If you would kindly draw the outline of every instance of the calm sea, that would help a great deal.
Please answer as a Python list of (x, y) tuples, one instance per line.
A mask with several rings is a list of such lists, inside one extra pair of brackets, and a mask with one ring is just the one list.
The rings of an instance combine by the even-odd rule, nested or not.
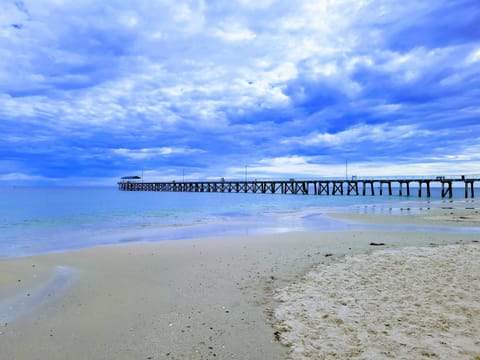
[[(414, 197), (408, 198), (381, 196), (335, 196), (205, 193), (121, 192), (116, 188), (74, 187), (0, 187), (0, 258), (21, 256), (108, 244), (141, 241), (154, 241), (232, 235), (247, 235), (304, 230), (342, 230), (351, 229), (358, 225), (330, 219), (321, 215), (330, 212), (405, 213), (435, 203), (448, 205), (448, 201), (442, 201), (434, 188), (431, 202)], [(455, 199), (462, 200), (462, 189), (456, 189)]]

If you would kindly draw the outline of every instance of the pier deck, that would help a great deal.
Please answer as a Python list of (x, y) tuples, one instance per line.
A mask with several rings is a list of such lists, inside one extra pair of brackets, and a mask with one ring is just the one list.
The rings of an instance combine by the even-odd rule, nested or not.
[(188, 192), (249, 193), (278, 194), (325, 195), (345, 195), (349, 196), (386, 195), (411, 196), (413, 195), (431, 197), (432, 184), (441, 187), (441, 198), (452, 198), (454, 184), (459, 183), (463, 185), (465, 198), (474, 198), (475, 182), (480, 182), (480, 177), (468, 177), (464, 176), (452, 177), (437, 176), (433, 177), (393, 178), (388, 177), (343, 179), (335, 178), (312, 180), (298, 180), (292, 179), (286, 180), (220, 181), (150, 182), (123, 180), (118, 183), (119, 190), (124, 191)]

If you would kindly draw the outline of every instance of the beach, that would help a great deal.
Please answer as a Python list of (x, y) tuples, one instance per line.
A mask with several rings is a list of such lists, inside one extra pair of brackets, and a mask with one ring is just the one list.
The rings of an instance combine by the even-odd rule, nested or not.
[(478, 333), (480, 326), (480, 244), (459, 244), (436, 247), (416, 247), (376, 252), (366, 255), (349, 256), (334, 264), (318, 266), (298, 282), (278, 291), (275, 297), (283, 304), (275, 310), (275, 316), (278, 320), (278, 336), (290, 349), (290, 357), (294, 359), (429, 359), (478, 359), (480, 348)]
[[(4, 359), (274, 359), (413, 358), (441, 358), (476, 359), (480, 356), (479, 331), (479, 232), (435, 230), (426, 231), (370, 230), (311, 232), (300, 231), (266, 235), (223, 237), (100, 246), (77, 250), (0, 260), (0, 348)], [(480, 226), (474, 210), (442, 209), (426, 213), (388, 218), (386, 224), (405, 225), (415, 218), (415, 225), (445, 227), (454, 222), (464, 227)], [(388, 215), (336, 214), (359, 222), (384, 223)], [(413, 310), (415, 314), (404, 319), (414, 330), (410, 336), (394, 320)], [(378, 296), (372, 282), (376, 274), (383, 274), (382, 279), (373, 281), (380, 287)], [(375, 321), (369, 322), (365, 317), (375, 314)], [(460, 306), (462, 314), (449, 311)], [(406, 299), (399, 305), (398, 293)], [(448, 348), (445, 357), (437, 352)], [(332, 348), (349, 350), (332, 353)], [(437, 326), (443, 318), (449, 324)], [(324, 281), (328, 276), (331, 280), (328, 287)], [(399, 285), (389, 289), (388, 284)], [(439, 298), (438, 304), (431, 301)]]

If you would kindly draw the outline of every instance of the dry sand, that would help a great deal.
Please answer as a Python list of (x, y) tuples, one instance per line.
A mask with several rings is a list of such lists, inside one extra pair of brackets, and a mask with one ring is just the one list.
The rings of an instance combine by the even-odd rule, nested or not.
[(278, 332), (281, 342), (289, 346), (291, 359), (466, 359), (480, 359), (480, 244), (443, 246), (431, 248), (407, 248), (399, 250), (379, 251), (364, 255), (348, 256), (334, 264), (318, 266), (300, 281), (278, 291), (275, 297), (283, 303), (275, 310)]
[(290, 349), (280, 343), (272, 325), (274, 310), (279, 304), (274, 298), (275, 289), (301, 283), (303, 275), (319, 264), (335, 264), (346, 256), (369, 253), (372, 249), (371, 242), (384, 242), (382, 249), (396, 249), (408, 246), (421, 246), (469, 243), (478, 240), (478, 234), (394, 232), (388, 231), (293, 233), (251, 237), (219, 238), (109, 246), (16, 259), (0, 259), (0, 339), (1, 359), (282, 359), (288, 356)]

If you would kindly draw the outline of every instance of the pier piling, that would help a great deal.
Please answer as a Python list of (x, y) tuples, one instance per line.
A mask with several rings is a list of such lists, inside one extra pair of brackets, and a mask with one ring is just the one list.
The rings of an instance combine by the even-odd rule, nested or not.
[[(360, 179), (297, 180), (293, 179), (286, 180), (238, 181), (215, 181), (171, 182), (148, 182), (132, 181), (130, 176), (121, 180), (118, 184), (119, 190), (124, 191), (184, 192), (245, 193), (280, 194), (324, 195), (328, 196), (335, 195), (360, 195), (359, 184), (362, 188), (362, 196), (375, 196), (375, 186), (378, 185), (379, 195), (383, 197), (385, 193), (392, 197), (394, 185), (398, 186), (398, 196), (411, 196), (411, 183), (418, 183), (418, 189), (417, 196), (430, 198), (432, 184), (440, 185), (441, 189), (440, 193), (442, 198), (453, 198), (453, 188), (455, 183), (463, 183), (465, 198), (474, 198), (475, 192), (475, 183), (480, 181), (480, 176), (470, 177), (443, 177), (419, 178), (382, 178)], [(383, 191), (386, 184), (388, 191)]]

